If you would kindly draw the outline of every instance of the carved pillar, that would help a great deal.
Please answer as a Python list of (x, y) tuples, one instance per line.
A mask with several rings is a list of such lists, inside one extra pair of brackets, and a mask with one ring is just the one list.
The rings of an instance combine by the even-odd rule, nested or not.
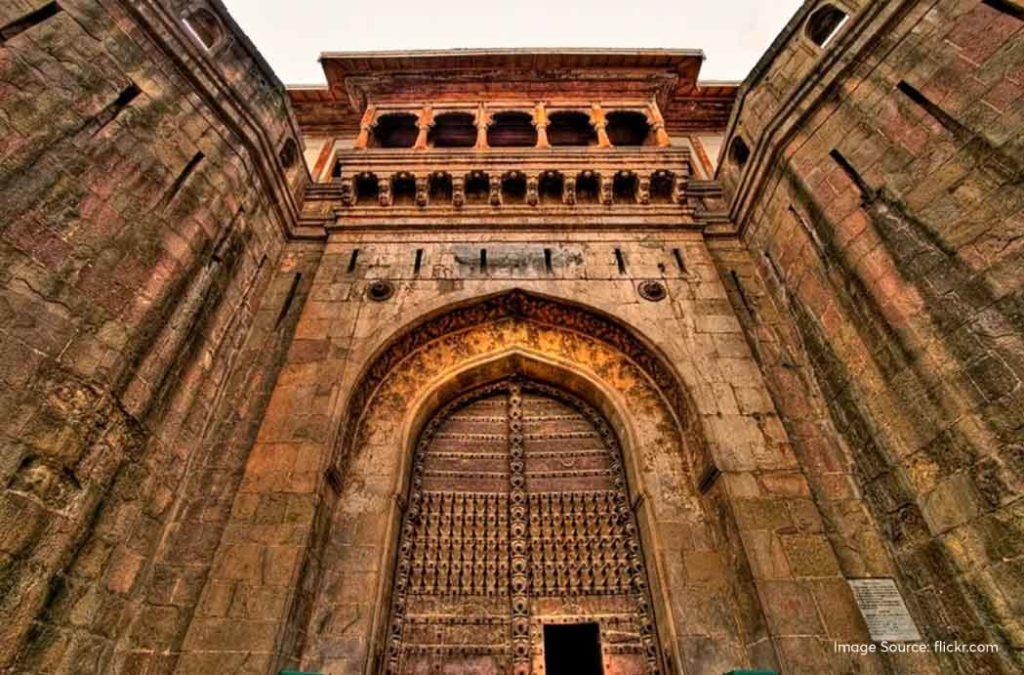
[(480, 150), (488, 148), (487, 137), (487, 129), (491, 121), (490, 115), (481, 104), (478, 108), (476, 119), (477, 125), (477, 139), (474, 148)]
[(606, 120), (604, 112), (600, 104), (594, 103), (591, 107), (590, 118), (591, 116), (591, 123), (597, 133), (598, 143), (598, 147), (603, 148), (611, 147), (611, 143), (606, 131)]
[(526, 185), (526, 202), (531, 206), (536, 206), (539, 202), (539, 176), (535, 173), (527, 174)]
[(344, 177), (340, 179), (340, 200), (343, 206), (349, 207), (355, 205), (355, 197), (354, 182), (351, 177)]
[(502, 185), (502, 181), (500, 176), (492, 175), (489, 178), (489, 202), (491, 206), (501, 206), (502, 202), (502, 193), (501, 189)]
[(391, 179), (388, 177), (378, 178), (378, 201), (381, 206), (391, 206), (392, 200)]
[(376, 106), (368, 105), (362, 117), (360, 124), (360, 130), (354, 146), (357, 149), (363, 149), (367, 148), (369, 144), (370, 134), (375, 123), (376, 113)]
[(613, 177), (603, 173), (598, 174), (600, 204), (611, 205), (613, 202)]
[(465, 177), (452, 175), (452, 203), (455, 208), (461, 208), (465, 203)]
[(432, 107), (428, 104), (423, 107), (420, 112), (417, 119), (418, 135), (413, 147), (414, 150), (423, 150), (428, 148), (428, 138), (429, 130), (433, 124), (433, 118)]
[(563, 186), (563, 203), (567, 205), (574, 205), (577, 203), (576, 192), (576, 177), (569, 175), (564, 179)]
[(646, 115), (651, 129), (654, 133), (654, 143), (661, 147), (664, 147), (672, 142), (669, 138), (669, 133), (665, 128), (665, 119), (662, 115), (662, 111), (657, 106), (657, 101), (653, 99), (647, 105)]
[(688, 205), (689, 201), (687, 197), (687, 186), (689, 177), (691, 172), (688, 165), (684, 167), (682, 174), (675, 175), (673, 185), (673, 199), (677, 204), (684, 205)]
[(650, 190), (651, 180), (649, 175), (646, 176), (638, 177), (637, 188), (637, 202), (641, 204), (646, 205), (650, 203)]
[(684, 206), (687, 204), (686, 191), (686, 179), (679, 176), (674, 176), (672, 184), (672, 202)]
[(534, 111), (533, 120), (537, 133), (537, 148), (551, 148), (547, 134), (548, 119), (545, 104), (542, 102), (536, 105)]
[(426, 174), (418, 174), (415, 178), (416, 193), (415, 198), (416, 205), (419, 207), (424, 207), (428, 204), (429, 190), (429, 176)]
[(670, 139), (665, 127), (665, 123), (658, 106), (656, 100), (652, 100), (647, 109), (646, 114), (650, 123), (655, 136), (656, 145), (663, 147), (670, 145)]

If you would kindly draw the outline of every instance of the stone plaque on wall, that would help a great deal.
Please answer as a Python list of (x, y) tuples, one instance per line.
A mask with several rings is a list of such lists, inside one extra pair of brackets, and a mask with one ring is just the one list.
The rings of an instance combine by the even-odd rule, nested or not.
[(877, 641), (921, 641), (921, 637), (894, 580), (890, 578), (871, 578), (869, 579), (852, 579), (848, 580), (859, 608), (869, 630), (872, 640)]

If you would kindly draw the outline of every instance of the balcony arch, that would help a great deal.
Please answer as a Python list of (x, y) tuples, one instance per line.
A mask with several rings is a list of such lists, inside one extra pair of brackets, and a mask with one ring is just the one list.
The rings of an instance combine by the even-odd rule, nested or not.
[(634, 173), (627, 171), (620, 171), (614, 175), (612, 189), (614, 202), (619, 203), (633, 203), (637, 202), (638, 181), (637, 177)]
[(818, 47), (823, 48), (829, 44), (845, 23), (848, 17), (846, 12), (831, 4), (825, 3), (813, 11), (805, 25), (805, 35)]
[(646, 115), (637, 111), (621, 110), (606, 113), (606, 131), (612, 146), (641, 146), (650, 144), (651, 132), (651, 126)]
[(434, 147), (441, 148), (450, 148), (473, 147), (477, 139), (476, 118), (474, 114), (463, 112), (446, 112), (435, 116), (433, 125), (428, 133), (428, 143)]
[(517, 205), (525, 204), (527, 187), (525, 175), (519, 171), (511, 171), (502, 176), (502, 183), (501, 187), (503, 200), (504, 204)]
[(376, 175), (368, 172), (357, 174), (354, 181), (355, 196), (357, 204), (364, 203), (368, 204), (377, 202), (380, 194), (380, 189), (378, 179)]
[(478, 171), (470, 172), (466, 177), (464, 190), (465, 198), (466, 205), (487, 205), (489, 197), (489, 177), (487, 173)]
[(453, 185), (451, 175), (445, 172), (435, 172), (429, 176), (429, 203), (451, 203), (453, 196)]
[(580, 173), (576, 178), (576, 200), (578, 204), (585, 205), (592, 205), (600, 203), (600, 180), (598, 174), (593, 171), (588, 170)]
[(659, 170), (652, 173), (650, 184), (650, 204), (670, 204), (674, 203), (674, 190), (675, 176), (672, 171), (664, 170)]
[(411, 113), (389, 113), (378, 116), (372, 132), (373, 147), (386, 148), (409, 148), (414, 145), (419, 132), (417, 116)]
[(563, 200), (564, 186), (564, 177), (560, 172), (554, 171), (546, 171), (539, 177), (538, 187), (538, 191), (540, 203), (546, 205), (561, 204)]
[(392, 178), (392, 201), (393, 205), (407, 207), (415, 205), (416, 199), (416, 188), (415, 179), (413, 175), (407, 172), (401, 172), (396, 174)]
[(578, 111), (559, 111), (550, 113), (548, 119), (547, 134), (549, 142), (552, 146), (589, 146), (596, 145), (598, 140), (596, 131), (591, 123), (589, 115)]
[(487, 142), (490, 147), (535, 147), (537, 143), (537, 131), (533, 123), (533, 117), (528, 113), (517, 111), (505, 111), (494, 114), (487, 129)]

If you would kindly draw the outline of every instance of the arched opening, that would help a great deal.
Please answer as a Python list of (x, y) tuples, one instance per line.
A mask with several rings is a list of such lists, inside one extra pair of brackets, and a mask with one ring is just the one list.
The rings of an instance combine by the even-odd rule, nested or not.
[(433, 125), (428, 133), (428, 143), (434, 147), (445, 148), (474, 147), (477, 137), (476, 116), (466, 112), (446, 112), (435, 116)]
[(198, 8), (182, 16), (182, 21), (187, 30), (205, 50), (210, 51), (220, 42), (224, 35), (224, 30), (218, 18), (210, 10), (203, 8)]
[(746, 143), (740, 136), (736, 136), (731, 142), (729, 150), (729, 155), (732, 162), (739, 167), (743, 167), (749, 159), (750, 151)]
[(416, 115), (409, 113), (387, 113), (379, 116), (373, 128), (372, 136), (373, 140), (373, 147), (388, 148), (408, 148), (414, 145), (419, 132)]
[(369, 205), (377, 202), (380, 193), (378, 180), (376, 175), (372, 173), (361, 173), (356, 176), (354, 183), (356, 203), (363, 205)]
[[(514, 664), (528, 667), (532, 662), (531, 647), (554, 651), (554, 644), (530, 641), (531, 615), (543, 611), (545, 624), (586, 621), (595, 628), (595, 641), (577, 654), (585, 661), (601, 657), (600, 631), (617, 634), (607, 662), (613, 672), (649, 672), (660, 663), (644, 553), (625, 475), (619, 443), (611, 426), (597, 410), (566, 390), (519, 376), (468, 390), (441, 407), (426, 424), (417, 441), (406, 498), (407, 509), (399, 539), (384, 664), (390, 672), (419, 672), (430, 669), (436, 650), (444, 650), (446, 666), (474, 672), (510, 672)], [(493, 625), (497, 619), (512, 631), (476, 628), (479, 624)], [(450, 650), (451, 644), (474, 644), (473, 650)]]
[(503, 202), (506, 204), (515, 205), (524, 204), (526, 195), (526, 177), (522, 172), (514, 171), (504, 175), (502, 179), (502, 188)]
[(599, 204), (599, 177), (594, 171), (584, 171), (577, 176), (576, 181), (576, 198), (578, 204)]
[(416, 197), (416, 187), (414, 175), (402, 172), (395, 175), (392, 180), (392, 203), (396, 206), (414, 206)]
[(613, 146), (640, 146), (648, 144), (651, 130), (647, 117), (642, 113), (635, 111), (614, 111), (606, 114), (606, 131)]
[[(434, 465), (432, 479), (474, 464), (480, 474), (493, 473), (477, 461), (513, 461), (510, 453), (481, 448), (495, 439), (477, 425), (496, 422), (437, 412), (468, 393), (509, 379), (554, 387), (582, 401), (567, 411), (532, 416), (557, 425), (601, 418), (618, 443), (641, 551), (660, 552), (679, 545), (679, 514), (686, 514), (686, 529), (700, 532), (709, 556), (745, 564), (742, 549), (733, 549), (725, 529), (732, 526), (719, 489), (710, 503), (696, 493), (696, 478), (708, 460), (695, 404), (664, 356), (616, 318), (568, 301), (517, 290), (453, 303), (393, 331), (393, 316), (383, 317), (390, 335), (364, 364), (348, 395), (332, 459), (334, 482), (324, 486), (319, 518), (332, 523), (330, 532), (307, 553), (316, 597), (301, 608), (295, 624), (309, 629), (301, 650), (301, 663), (319, 664), (342, 652), (349, 667), (386, 669), (392, 635), (403, 641), (405, 626), (395, 633), (389, 623), (389, 610), (402, 584), (410, 582), (413, 564), (397, 564), (405, 516), (423, 514), (404, 498), (412, 485), (415, 461), (431, 419), (443, 418), (466, 427), (433, 433), (446, 434), (445, 443), (462, 438), (463, 448), (440, 451), (449, 468)], [(626, 656), (606, 650), (607, 672), (674, 672), (670, 664), (683, 662), (675, 626), (687, 624), (687, 607), (697, 602), (730, 610), (708, 614), (708, 630), (716, 634), (715, 658), (721, 661), (749, 660), (745, 638), (764, 619), (739, 610), (755, 590), (743, 575), (731, 575), (728, 581), (694, 585), (650, 561), (651, 603), (662, 638)], [(492, 644), (493, 633), (512, 638), (509, 595), (475, 596), (480, 608), (490, 603), (499, 622), (457, 620), (447, 624), (485, 632), (468, 634), (454, 627), (437, 651), (447, 663), (453, 657), (468, 671), (466, 644)], [(543, 667), (544, 613), (530, 609), (533, 599), (526, 595), (527, 620), (517, 617), (516, 635), (532, 635), (533, 672)], [(559, 472), (584, 469), (604, 452), (598, 443), (588, 449), (590, 461), (558, 444)], [(553, 614), (573, 605), (573, 621), (601, 620), (580, 607), (579, 595), (546, 600)], [(340, 617), (363, 618), (342, 634), (315, 628)], [(527, 469), (523, 504), (529, 495), (531, 478), (562, 479)], [(581, 428), (557, 434), (565, 439), (596, 438)], [(487, 527), (487, 508), (482, 519), (451, 518), (450, 522)], [(500, 654), (490, 650), (481, 656), (504, 658), (520, 649), (509, 642)], [(420, 599), (409, 595), (404, 614), (422, 612)], [(513, 421), (506, 408), (487, 417)], [(592, 477), (609, 475), (606, 467), (594, 466)], [(573, 583), (594, 584), (586, 571)], [(659, 662), (658, 643), (669, 653)], [(523, 439), (526, 454), (535, 433)], [(434, 613), (461, 618), (460, 611)], [(468, 589), (473, 590), (474, 577), (467, 573)], [(631, 622), (635, 609), (621, 619)], [(496, 456), (467, 455), (483, 451)], [(436, 587), (438, 564), (432, 567)]]
[(805, 26), (805, 34), (816, 46), (824, 48), (835, 36), (846, 21), (848, 16), (845, 12), (831, 4), (824, 4), (816, 9), (809, 17)]
[(617, 203), (635, 203), (637, 200), (638, 181), (636, 175), (631, 172), (621, 171), (614, 176), (613, 183), (613, 200)]
[(537, 143), (537, 131), (533, 124), (532, 116), (528, 113), (515, 111), (495, 113), (492, 117), (491, 122), (487, 129), (487, 139), (489, 147), (534, 147)]
[(283, 144), (279, 152), (279, 160), (284, 169), (288, 170), (292, 168), (296, 165), (298, 158), (298, 151), (296, 142), (291, 138), (287, 138)]
[(450, 174), (442, 172), (436, 172), (429, 177), (429, 202), (432, 204), (451, 204), (453, 192), (452, 180)]
[(472, 172), (466, 177), (464, 190), (466, 203), (468, 205), (482, 205), (488, 203), (489, 193), (489, 178), (487, 174), (483, 172)]
[(650, 191), (650, 203), (655, 204), (673, 204), (674, 176), (671, 172), (664, 170), (658, 170), (651, 176)]
[(575, 111), (558, 111), (550, 113), (548, 120), (547, 134), (549, 142), (552, 146), (584, 146), (597, 145), (597, 133), (590, 121), (590, 117), (586, 113)]
[(562, 203), (564, 190), (564, 178), (561, 173), (553, 171), (547, 171), (540, 175), (538, 186), (538, 191), (540, 203), (549, 205)]

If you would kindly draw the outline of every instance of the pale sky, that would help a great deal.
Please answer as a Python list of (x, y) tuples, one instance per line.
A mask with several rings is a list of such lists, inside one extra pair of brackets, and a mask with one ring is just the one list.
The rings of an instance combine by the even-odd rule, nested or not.
[(705, 51), (700, 80), (742, 80), (798, 7), (802, 0), (474, 0), (223, 0), (232, 14), (285, 84), (319, 84), (325, 82), (317, 58), (321, 52), (332, 51), (523, 47), (693, 48)]

